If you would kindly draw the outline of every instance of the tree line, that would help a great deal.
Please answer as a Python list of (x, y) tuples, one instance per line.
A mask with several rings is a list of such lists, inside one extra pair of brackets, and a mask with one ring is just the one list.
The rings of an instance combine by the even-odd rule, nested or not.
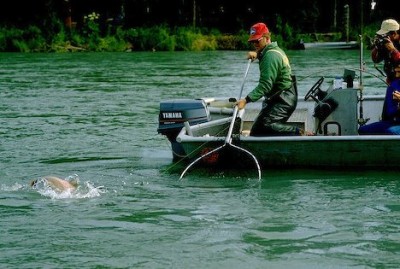
[[(111, 0), (106, 1), (86, 0), (14, 0), (5, 2), (0, 10), (0, 31), (7, 29), (30, 29), (34, 33), (39, 31), (41, 36), (48, 41), (65, 30), (64, 34), (69, 36), (71, 30), (81, 34), (105, 36), (115, 33), (116, 29), (127, 31), (134, 29), (152, 29), (156, 27), (162, 27), (168, 31), (176, 31), (182, 27), (209, 31), (206, 34), (214, 29), (222, 34), (238, 35), (243, 31), (248, 32), (249, 27), (256, 22), (261, 21), (265, 22), (272, 32), (280, 36), (282, 40), (297, 38), (298, 34), (330, 32), (339, 33), (349, 32), (352, 36), (357, 37), (364, 28), (370, 27), (376, 31), (382, 20), (389, 17), (397, 19), (397, 14), (400, 7), (400, 1), (380, 0), (312, 0), (278, 1), (273, 4), (269, 1), (251, 0), (242, 1), (220, 0)], [(90, 16), (95, 16), (96, 25), (89, 25)], [(295, 40), (288, 40), (289, 44), (293, 44)], [(343, 35), (339, 38), (344, 39)]]
[[(282, 18), (283, 22), (297, 27), (300, 32), (319, 32), (336, 31), (340, 29), (344, 11), (344, 6), (348, 5), (350, 9), (350, 17), (353, 27), (358, 27), (363, 20), (367, 24), (373, 21), (379, 21), (386, 17), (396, 17), (400, 6), (400, 1), (382, 0), (313, 0), (275, 1), (273, 5), (270, 1), (250, 0), (242, 1), (220, 0), (111, 0), (106, 1), (86, 0), (14, 0), (4, 2), (0, 12), (0, 26), (11, 26), (42, 25), (51, 20), (54, 16), (64, 20), (71, 19), (73, 23), (82, 24), (84, 16), (94, 12), (100, 14), (102, 22), (112, 21), (122, 24), (126, 27), (139, 27), (166, 24), (171, 27), (184, 26), (194, 26), (212, 28), (216, 28), (224, 32), (232, 33), (244, 28), (247, 29), (252, 24), (258, 21), (264, 21), (273, 28), (278, 17)], [(371, 2), (375, 2), (375, 10), (371, 11)]]

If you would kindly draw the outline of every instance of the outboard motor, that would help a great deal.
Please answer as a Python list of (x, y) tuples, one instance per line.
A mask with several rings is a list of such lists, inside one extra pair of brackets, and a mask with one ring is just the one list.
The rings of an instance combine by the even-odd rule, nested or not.
[(176, 137), (184, 126), (184, 122), (188, 122), (190, 125), (194, 125), (210, 121), (210, 113), (204, 100), (200, 99), (192, 100), (194, 99), (177, 99), (173, 100), (160, 101), (159, 123), (157, 131), (161, 134), (166, 136), (171, 143), (173, 154), (173, 159), (175, 160), (183, 158), (185, 154), (181, 145), (176, 141)]

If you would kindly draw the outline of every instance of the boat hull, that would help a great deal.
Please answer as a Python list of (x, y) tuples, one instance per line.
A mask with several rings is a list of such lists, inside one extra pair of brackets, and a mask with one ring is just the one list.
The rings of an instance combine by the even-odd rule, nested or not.
[[(381, 115), (384, 96), (364, 96), (360, 101), (358, 88), (329, 88), (317, 103), (313, 99), (299, 98), (296, 111), (289, 118), (288, 123), (302, 129), (314, 132), (315, 136), (273, 136), (255, 137), (249, 135), (252, 125), (260, 110), (262, 103), (258, 102), (249, 103), (240, 113), (236, 119), (231, 138), (227, 141), (227, 131), (232, 119), (232, 112), (222, 113), (221, 107), (232, 108), (234, 103), (230, 101), (223, 102), (214, 98), (206, 103), (211, 115), (210, 121), (194, 125), (186, 125), (180, 131), (174, 141), (182, 149), (181, 159), (191, 162), (204, 155), (197, 163), (208, 165), (217, 165), (230, 166), (234, 168), (248, 168), (254, 165), (254, 157), (262, 168), (311, 168), (324, 169), (328, 168), (337, 169), (353, 168), (360, 169), (399, 169), (400, 165), (394, 161), (400, 159), (400, 136), (382, 135), (358, 135), (358, 128), (361, 122), (373, 122), (378, 121)], [(317, 108), (327, 104), (330, 99), (337, 105), (325, 115), (317, 115)], [(217, 152), (207, 155), (207, 153), (221, 146)], [(232, 145), (236, 146), (245, 150), (240, 150)], [(218, 107), (217, 111), (211, 108)], [(218, 114), (219, 118), (215, 118)]]
[(358, 42), (354, 41), (350, 41), (348, 42), (310, 42), (300, 43), (300, 48), (303, 49), (307, 50), (312, 49), (357, 49), (359, 46)]
[[(396, 136), (326, 136), (304, 137), (243, 137), (239, 140), (233, 140), (234, 144), (252, 153), (256, 158), (262, 168), (280, 167), (291, 168), (381, 168), (399, 169), (399, 165), (396, 161), (400, 156), (400, 138)], [(194, 141), (189, 137), (185, 138), (181, 136), (179, 141), (187, 154), (188, 160), (192, 160), (223, 144), (224, 137), (214, 139), (207, 141), (207, 139)], [(227, 146), (212, 157), (204, 160), (202, 164), (215, 164), (218, 160), (223, 166), (231, 164), (234, 167), (247, 166), (251, 160), (246, 153)]]
[[(358, 135), (358, 127), (360, 103), (357, 99), (357, 92), (351, 89), (331, 91), (326, 97), (334, 98), (339, 104), (338, 108), (320, 122), (314, 115), (316, 104), (311, 100), (299, 99), (298, 108), (287, 122), (308, 130), (314, 130), (316, 136), (269, 136), (259, 137), (249, 136), (249, 131), (253, 122), (259, 111), (260, 104), (250, 103), (237, 120), (232, 137), (232, 144), (244, 149), (254, 155), (262, 168), (282, 167), (287, 168), (316, 168), (320, 169), (331, 168), (336, 169), (353, 168), (362, 169), (366, 168), (391, 169), (398, 169), (399, 165), (393, 161), (400, 158), (400, 136), (382, 135)], [(176, 143), (180, 144), (186, 160), (189, 162), (220, 146), (225, 145), (220, 151), (199, 162), (208, 165), (219, 165), (248, 168), (255, 161), (248, 154), (233, 147), (226, 143), (227, 128), (232, 119), (228, 114), (224, 118), (195, 125), (190, 127), (190, 131), (184, 127), (179, 133), (176, 139)], [(382, 110), (383, 96), (363, 97), (363, 105), (364, 115), (368, 117), (370, 122), (378, 121)]]

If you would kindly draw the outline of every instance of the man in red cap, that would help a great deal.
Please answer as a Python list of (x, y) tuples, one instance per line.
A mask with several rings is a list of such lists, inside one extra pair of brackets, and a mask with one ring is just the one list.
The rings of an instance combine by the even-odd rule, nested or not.
[(294, 78), (291, 73), (291, 69), (288, 57), (284, 51), (278, 46), (277, 42), (272, 42), (270, 33), (267, 27), (264, 23), (256, 23), (251, 27), (248, 41), (254, 45), (255, 50), (248, 53), (247, 58), (252, 60), (259, 59), (260, 76), (258, 84), (244, 99), (240, 99), (237, 103), (239, 109), (243, 109), (247, 103), (254, 102), (264, 97), (263, 106), (251, 129), (250, 135), (255, 136), (301, 135), (313, 135), (292, 125), (286, 123), (296, 108), (298, 96)]

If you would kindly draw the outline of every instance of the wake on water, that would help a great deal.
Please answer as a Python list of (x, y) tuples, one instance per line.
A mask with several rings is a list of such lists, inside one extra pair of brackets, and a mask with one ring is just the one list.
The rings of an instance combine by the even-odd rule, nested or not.
[(102, 194), (107, 192), (104, 186), (100, 186), (96, 187), (91, 183), (87, 181), (82, 184), (83, 185), (80, 184), (76, 190), (73, 190), (69, 189), (61, 192), (57, 191), (56, 191), (50, 187), (47, 186), (36, 188), (37, 192), (43, 196), (48, 197), (52, 199), (72, 199), (91, 198), (98, 197)]

